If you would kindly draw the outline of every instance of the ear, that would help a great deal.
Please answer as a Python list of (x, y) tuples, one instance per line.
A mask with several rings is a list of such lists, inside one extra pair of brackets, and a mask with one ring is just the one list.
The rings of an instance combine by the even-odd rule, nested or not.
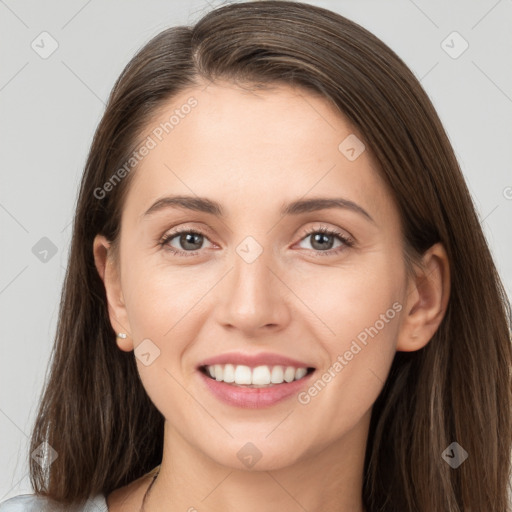
[(127, 352), (133, 350), (133, 340), (130, 334), (131, 331), (125, 306), (119, 275), (118, 266), (112, 256), (111, 242), (107, 240), (105, 236), (101, 235), (97, 235), (94, 240), (93, 245), (93, 249), (95, 264), (98, 272), (104, 284), (105, 288), (111, 325), (116, 333), (126, 333), (127, 337), (124, 339), (117, 337), (117, 344), (120, 349)]
[(422, 266), (415, 269), (415, 275), (411, 278), (405, 303), (400, 331), (398, 336), (397, 351), (413, 351), (421, 349), (430, 341), (444, 317), (448, 303), (450, 291), (450, 273), (448, 256), (444, 247), (441, 243), (437, 243), (428, 249), (422, 257)]

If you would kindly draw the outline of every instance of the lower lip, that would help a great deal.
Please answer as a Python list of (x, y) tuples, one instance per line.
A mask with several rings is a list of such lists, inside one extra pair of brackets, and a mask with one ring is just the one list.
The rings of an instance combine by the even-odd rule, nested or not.
[(299, 393), (301, 389), (307, 385), (310, 379), (315, 372), (314, 371), (299, 380), (288, 383), (277, 384), (269, 387), (256, 388), (242, 387), (229, 384), (210, 378), (201, 371), (197, 371), (203, 379), (208, 389), (219, 399), (225, 403), (241, 408), (246, 408), (251, 409), (269, 407), (290, 397)]

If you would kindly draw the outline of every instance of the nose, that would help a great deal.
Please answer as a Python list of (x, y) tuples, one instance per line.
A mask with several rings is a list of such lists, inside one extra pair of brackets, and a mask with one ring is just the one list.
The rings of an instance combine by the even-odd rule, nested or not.
[(222, 285), (218, 291), (217, 315), (217, 321), (227, 329), (236, 329), (240, 331), (247, 337), (257, 337), (259, 333), (264, 334), (269, 330), (276, 331), (284, 329), (290, 320), (290, 311), (287, 299), (290, 294), (279, 271), (272, 259), (270, 250), (264, 250), (254, 261), (248, 262), (235, 253), (231, 269), (223, 280)]

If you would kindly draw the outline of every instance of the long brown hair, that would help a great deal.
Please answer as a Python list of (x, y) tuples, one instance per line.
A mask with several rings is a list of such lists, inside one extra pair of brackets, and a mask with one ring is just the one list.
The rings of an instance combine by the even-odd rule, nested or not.
[[(462, 174), (446, 134), (428, 96), (402, 60), (379, 39), (355, 23), (328, 10), (303, 3), (283, 1), (261, 1), (232, 4), (210, 11), (192, 27), (169, 27), (148, 42), (128, 64), (114, 86), (88, 156), (78, 198), (71, 247), (51, 365), (33, 431), (30, 454), (45, 440), (59, 455), (46, 470), (29, 457), (32, 484), (37, 494), (48, 496), (64, 504), (77, 504), (98, 493), (106, 494), (144, 475), (162, 461), (164, 419), (147, 396), (139, 378), (133, 354), (118, 350), (108, 314), (104, 287), (93, 260), (93, 239), (99, 232), (114, 242), (118, 235), (123, 201), (135, 169), (103, 194), (97, 193), (128, 160), (150, 118), (176, 94), (198, 83), (198, 78), (213, 81), (220, 78), (259, 87), (280, 83), (298, 86), (322, 96), (338, 108), (361, 134), (394, 198), (401, 216), (407, 254), (417, 258), (435, 242), (441, 242), (447, 250), (451, 272), (451, 295), (446, 314), (436, 334), (424, 348), (415, 352), (397, 352), (384, 388), (374, 404), (365, 461), (363, 502), (368, 512), (507, 511), (512, 439), (512, 370), (511, 311)], [(444, 461), (441, 453), (455, 441), (470, 455), (456, 470)]]

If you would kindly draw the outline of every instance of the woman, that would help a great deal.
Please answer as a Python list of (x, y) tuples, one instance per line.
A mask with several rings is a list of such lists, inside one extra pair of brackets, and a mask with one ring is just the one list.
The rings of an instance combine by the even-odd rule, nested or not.
[(385, 44), (356, 24), (327, 10), (296, 2), (264, 1), (229, 5), (210, 12), (193, 27), (174, 27), (159, 34), (132, 59), (116, 83), (92, 144), (81, 186), (51, 372), (33, 432), (31, 449), (45, 453), (44, 462), (30, 461), (35, 496), (16, 497), (0, 506), (0, 511), (28, 510), (30, 505), (81, 510), (138, 511), (219, 510), (354, 511), (508, 511), (511, 439), (511, 312), (453, 150), (428, 97), (407, 67)]

